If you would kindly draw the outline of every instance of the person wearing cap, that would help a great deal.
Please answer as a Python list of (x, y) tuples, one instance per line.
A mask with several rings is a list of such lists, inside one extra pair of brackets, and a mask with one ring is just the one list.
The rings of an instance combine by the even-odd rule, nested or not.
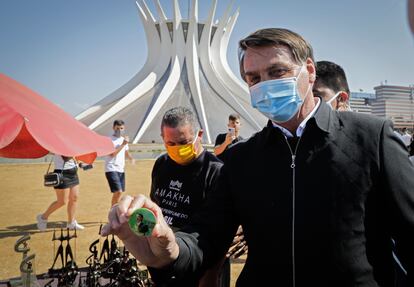
[[(109, 222), (102, 230), (102, 235), (117, 234), (131, 253), (141, 262), (152, 267), (155, 274), (177, 279), (199, 273), (226, 252), (239, 225), (243, 228), (245, 239), (249, 247), (246, 261), (235, 286), (284, 286), (355, 287), (394, 286), (395, 276), (392, 253), (394, 244), (396, 253), (406, 271), (409, 286), (414, 286), (414, 258), (412, 250), (414, 239), (414, 167), (409, 160), (407, 150), (393, 132), (392, 122), (386, 119), (352, 112), (337, 112), (318, 97), (314, 97), (312, 88), (316, 78), (316, 68), (311, 45), (299, 34), (283, 28), (268, 28), (255, 31), (239, 42), (241, 76), (249, 87), (252, 106), (269, 119), (267, 126), (247, 140), (232, 146), (220, 173), (217, 187), (189, 225), (174, 233), (165, 222), (161, 209), (144, 195), (123, 197), (119, 205), (111, 209), (108, 216)], [(158, 217), (152, 236), (144, 238), (135, 236), (129, 229), (127, 222), (129, 214), (140, 207), (150, 208)]]

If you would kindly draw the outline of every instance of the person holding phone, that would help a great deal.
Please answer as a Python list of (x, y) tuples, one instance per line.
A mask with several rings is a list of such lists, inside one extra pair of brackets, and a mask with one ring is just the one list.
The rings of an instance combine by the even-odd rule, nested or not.
[(115, 120), (113, 124), (113, 128), (114, 132), (111, 138), (113, 144), (115, 148), (115, 152), (105, 157), (105, 175), (107, 179), (112, 195), (111, 206), (115, 205), (119, 200), (122, 194), (125, 190), (125, 157), (127, 157), (133, 165), (135, 162), (133, 158), (129, 152), (129, 137), (125, 133), (125, 124), (123, 120)]
[(225, 152), (228, 148), (228, 147), (237, 142), (243, 139), (239, 134), (240, 130), (241, 123), (240, 122), (240, 115), (236, 114), (231, 114), (229, 115), (228, 124), (228, 131), (227, 133), (219, 134), (217, 137), (215, 142), (214, 153), (220, 160), (224, 161), (225, 159)]

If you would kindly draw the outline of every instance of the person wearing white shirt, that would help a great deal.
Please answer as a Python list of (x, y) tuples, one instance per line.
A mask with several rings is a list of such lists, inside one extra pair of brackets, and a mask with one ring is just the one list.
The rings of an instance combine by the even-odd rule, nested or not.
[(412, 136), (411, 136), (406, 128), (403, 128), (402, 132), (402, 136), (401, 136), (403, 141), (407, 148), (409, 145), (410, 147), (411, 141)]
[(54, 172), (62, 174), (62, 181), (59, 185), (54, 187), (56, 195), (56, 200), (51, 203), (44, 213), (38, 214), (36, 218), (37, 222), (37, 226), (40, 231), (46, 230), (47, 226), (48, 218), (53, 212), (67, 204), (67, 212), (68, 220), (66, 228), (73, 230), (75, 229), (83, 231), (84, 227), (76, 221), (75, 217), (77, 206), (77, 202), (79, 195), (79, 178), (77, 172), (78, 169), (76, 160), (72, 157), (68, 157), (56, 154), (54, 157)]
[(129, 141), (129, 137), (124, 134), (125, 130), (125, 126), (124, 121), (120, 120), (115, 120), (113, 124), (113, 128), (114, 132), (111, 138), (115, 148), (115, 152), (107, 156), (105, 160), (105, 174), (112, 193), (112, 197), (111, 206), (112, 206), (118, 202), (122, 194), (125, 190), (125, 157), (129, 158), (133, 164), (134, 160), (128, 151), (129, 149), (128, 145)]

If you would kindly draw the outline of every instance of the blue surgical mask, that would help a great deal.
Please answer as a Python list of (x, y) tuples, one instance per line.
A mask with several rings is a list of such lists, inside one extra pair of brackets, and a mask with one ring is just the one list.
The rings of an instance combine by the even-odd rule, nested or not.
[[(295, 77), (277, 79), (260, 82), (254, 86), (250, 87), (250, 91), (252, 106), (257, 109), (268, 118), (276, 122), (285, 122), (290, 120), (298, 111), (303, 101), (300, 96), (297, 87), (297, 79), (302, 72), (303, 66), (302, 66), (299, 74)], [(309, 92), (309, 88), (307, 92)]]

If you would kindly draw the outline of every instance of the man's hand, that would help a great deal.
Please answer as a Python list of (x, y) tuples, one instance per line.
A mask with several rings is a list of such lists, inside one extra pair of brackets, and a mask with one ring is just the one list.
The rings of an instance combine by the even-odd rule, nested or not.
[(239, 227), (234, 238), (232, 243), (226, 255), (226, 257), (235, 259), (248, 252), (248, 247), (246, 241), (244, 240), (244, 236), (243, 231), (241, 226), (239, 226)]
[(127, 145), (129, 142), (129, 136), (125, 135), (124, 138), (122, 145)]
[(227, 133), (226, 136), (225, 143), (226, 141), (227, 145), (231, 144), (234, 139), (236, 138), (234, 134), (232, 133)]
[[(127, 195), (122, 197), (119, 203), (113, 206), (110, 211), (108, 217), (108, 223), (102, 228), (101, 235), (104, 236), (111, 234), (117, 235), (123, 242), (128, 250), (143, 264), (147, 266), (158, 268), (166, 266), (172, 263), (178, 256), (179, 252), (179, 248), (175, 240), (174, 233), (165, 221), (160, 208), (156, 204), (146, 197), (142, 195), (132, 197)], [(147, 237), (143, 236), (138, 236), (131, 231), (128, 224), (128, 220), (133, 211), (142, 207), (147, 208), (154, 212), (157, 222), (153, 230), (152, 235)]]

